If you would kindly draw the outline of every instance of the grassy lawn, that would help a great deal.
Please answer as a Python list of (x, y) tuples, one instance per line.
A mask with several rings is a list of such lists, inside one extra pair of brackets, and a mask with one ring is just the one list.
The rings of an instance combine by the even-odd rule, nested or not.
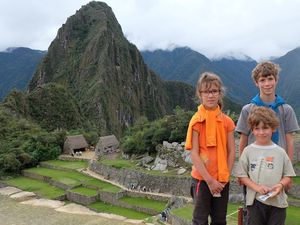
[(26, 171), (44, 176), (48, 176), (52, 178), (52, 179), (70, 186), (79, 185), (84, 181), (90, 178), (78, 172), (73, 171), (75, 172), (57, 170), (39, 167), (40, 168), (31, 168), (24, 171)]
[(58, 188), (50, 185), (47, 183), (37, 180), (21, 176), (19, 177), (18, 177), (3, 181), (7, 184), (11, 186), (14, 186), (21, 189), (25, 191), (33, 192), (42, 197), (50, 199), (54, 199), (60, 196), (65, 194), (64, 190)]
[(289, 206), (287, 210), (286, 223), (284, 224), (289, 225), (299, 225), (300, 217), (300, 209), (299, 207)]
[[(172, 214), (173, 214), (186, 220), (191, 221), (192, 219), (193, 210), (194, 206), (191, 204), (189, 204), (184, 207), (177, 209), (172, 210)], [(239, 205), (235, 204), (229, 204), (228, 206), (227, 215), (227, 219), (228, 225), (236, 225), (237, 223), (237, 212)]]
[(69, 191), (76, 193), (87, 196), (94, 196), (98, 194), (97, 190), (92, 189), (83, 187), (80, 187), (72, 189)]
[(93, 178), (90, 179), (84, 182), (86, 185), (96, 187), (104, 191), (109, 192), (116, 193), (122, 190), (118, 187), (107, 182), (103, 181)]
[(40, 168), (32, 168), (25, 171), (27, 171), (41, 175), (50, 177), (54, 180), (58, 181), (67, 185), (74, 186), (78, 185), (85, 184), (89, 186), (92, 186), (98, 189), (102, 189), (102, 190), (115, 193), (120, 191), (120, 188), (111, 184), (86, 175), (80, 173), (75, 171), (72, 172), (68, 171), (64, 171), (58, 170), (39, 167)]
[(116, 206), (104, 203), (105, 202), (98, 201), (96, 202), (91, 204), (88, 206), (95, 210), (98, 212), (110, 213), (123, 216), (130, 219), (140, 219), (142, 220), (146, 218), (152, 216), (141, 212), (139, 212), (134, 210)]
[(173, 212), (171, 213), (181, 218), (185, 218), (183, 219), (190, 221), (192, 220), (193, 207), (195, 207), (191, 204), (187, 204), (186, 206), (176, 209), (174, 209), (170, 212)]
[(119, 200), (128, 203), (126, 204), (138, 206), (140, 207), (153, 209), (159, 211), (159, 212), (164, 210), (166, 206), (167, 202), (157, 201), (155, 200), (138, 197), (132, 197), (126, 196), (122, 198)]
[(45, 161), (45, 163), (55, 166), (65, 168), (72, 169), (76, 170), (74, 169), (87, 168), (88, 166), (88, 162), (86, 161), (74, 161), (58, 160), (48, 160), (50, 161)]
[(294, 184), (296, 184), (300, 185), (300, 177), (298, 176), (292, 178)]
[[(289, 206), (287, 209), (286, 223), (284, 224), (289, 225), (298, 225), (300, 220), (300, 208), (298, 207)], [(192, 221), (193, 205), (191, 204), (181, 208), (172, 210), (172, 213), (177, 216), (185, 219), (189, 221)], [(237, 225), (237, 213), (234, 213), (235, 212), (236, 212), (239, 206), (240, 205), (234, 204), (229, 204), (228, 206), (227, 215), (227, 219), (228, 225)], [(233, 213), (235, 214), (231, 215)]]
[(102, 159), (100, 162), (105, 165), (114, 167), (115, 168), (119, 169), (123, 168), (130, 169), (130, 168), (134, 169), (136, 166), (135, 167), (136, 162), (133, 162), (129, 160), (119, 159), (113, 159), (115, 160), (107, 159)]

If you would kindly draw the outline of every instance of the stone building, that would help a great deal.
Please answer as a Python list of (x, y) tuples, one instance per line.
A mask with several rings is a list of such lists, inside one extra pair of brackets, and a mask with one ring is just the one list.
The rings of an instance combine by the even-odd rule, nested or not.
[(97, 157), (98, 158), (102, 156), (102, 155), (106, 155), (117, 152), (119, 148), (119, 142), (115, 136), (116, 135), (107, 135), (109, 136), (104, 136), (100, 137), (98, 142), (96, 146), (95, 153)]
[(85, 151), (85, 147), (86, 148), (89, 146), (86, 140), (83, 135), (75, 135), (73, 136), (66, 136), (63, 149), (63, 153), (66, 154), (74, 154), (77, 152), (81, 151), (81, 152)]

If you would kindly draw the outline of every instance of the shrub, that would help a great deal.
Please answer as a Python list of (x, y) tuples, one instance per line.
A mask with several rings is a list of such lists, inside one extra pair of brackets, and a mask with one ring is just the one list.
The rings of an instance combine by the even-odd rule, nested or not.
[(150, 154), (156, 152), (156, 146), (164, 141), (175, 142), (181, 142), (185, 140), (186, 133), (189, 121), (194, 112), (186, 111), (178, 107), (174, 111), (174, 115), (168, 115), (160, 119), (150, 122), (146, 119), (142, 118), (135, 123), (134, 126), (129, 128), (121, 140), (121, 147), (124, 152), (128, 154), (141, 154), (148, 153)]

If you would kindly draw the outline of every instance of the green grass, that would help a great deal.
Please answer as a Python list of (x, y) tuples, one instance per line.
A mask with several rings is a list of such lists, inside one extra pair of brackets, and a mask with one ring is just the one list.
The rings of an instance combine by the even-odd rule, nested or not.
[(55, 166), (64, 168), (73, 169), (87, 168), (88, 166), (88, 162), (86, 161), (74, 161), (58, 160), (48, 160), (50, 161), (45, 161), (45, 163)]
[(117, 186), (111, 184), (107, 182), (103, 181), (93, 178), (88, 180), (85, 183), (86, 185), (95, 187), (102, 190), (103, 191), (114, 193), (117, 193), (121, 191), (121, 190), (122, 189)]
[(299, 207), (289, 206), (287, 209), (286, 223), (284, 224), (289, 225), (299, 225), (300, 217), (300, 209)]
[(118, 187), (107, 182), (103, 181), (97, 179), (80, 173), (75, 171), (66, 171), (51, 169), (39, 167), (40, 168), (32, 168), (24, 171), (30, 171), (28, 172), (34, 173), (45, 176), (48, 176), (57, 181), (70, 186), (75, 186), (83, 184), (94, 187), (97, 189), (100, 189), (104, 191), (116, 193), (122, 190)]
[(185, 206), (180, 208), (174, 209), (170, 212), (173, 212), (171, 213), (177, 216), (186, 220), (191, 221), (192, 219), (193, 210), (194, 206), (192, 204), (188, 204)]
[(84, 181), (89, 179), (87, 176), (75, 171), (74, 172), (57, 170), (45, 168), (38, 167), (40, 168), (31, 168), (24, 171), (26, 171), (44, 176), (48, 176), (52, 178), (54, 180), (62, 183), (68, 185), (72, 186), (79, 185)]
[[(172, 214), (173, 214), (179, 217), (183, 218), (188, 221), (192, 221), (192, 216), (194, 207), (193, 204), (188, 204), (184, 207), (172, 210)], [(232, 225), (237, 223), (237, 213), (235, 213), (238, 209), (239, 205), (235, 204), (230, 204), (228, 205), (227, 214), (227, 219), (228, 225)]]
[(83, 187), (79, 187), (77, 188), (71, 189), (70, 192), (72, 192), (80, 194), (86, 196), (94, 196), (98, 194), (97, 190), (92, 189)]
[(155, 210), (160, 212), (164, 210), (167, 202), (157, 201), (155, 200), (138, 197), (132, 197), (126, 196), (122, 198), (119, 200), (127, 203), (127, 204), (141, 207), (146, 208), (154, 209)]
[(127, 169), (134, 168), (136, 167), (134, 162), (129, 161), (131, 160), (117, 159), (112, 160), (110, 159), (103, 159), (102, 158), (101, 163), (108, 166), (111, 166), (118, 169), (125, 168)]
[(300, 177), (298, 176), (292, 178), (294, 184), (296, 184), (300, 185)]
[[(287, 209), (287, 212), (286, 221), (285, 225), (298, 225), (300, 220), (300, 208), (298, 207), (289, 206)], [(176, 215), (189, 221), (193, 220), (192, 219), (193, 209), (193, 205), (191, 204), (189, 204), (184, 207), (177, 209), (172, 210), (172, 214)], [(235, 213), (240, 205), (234, 204), (229, 204), (228, 207), (227, 213), (227, 219), (228, 225), (237, 225), (237, 213)], [(232, 214), (233, 213), (235, 214), (231, 215), (233, 216), (228, 216), (228, 215)]]
[(38, 196), (43, 197), (50, 199), (54, 199), (60, 196), (65, 194), (64, 190), (58, 188), (50, 185), (47, 183), (37, 180), (21, 176), (19, 177), (18, 177), (3, 181), (7, 184), (21, 189), (23, 189), (22, 190), (36, 193)]
[(152, 216), (145, 213), (139, 212), (134, 210), (121, 207), (112, 205), (99, 201), (96, 202), (91, 204), (88, 206), (99, 212), (110, 213), (123, 216), (130, 219), (140, 219), (142, 220), (146, 218)]

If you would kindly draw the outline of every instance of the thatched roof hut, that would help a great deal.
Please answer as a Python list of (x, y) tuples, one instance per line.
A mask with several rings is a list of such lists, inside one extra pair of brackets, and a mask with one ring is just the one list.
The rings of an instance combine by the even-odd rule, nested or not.
[(116, 152), (118, 150), (119, 146), (119, 142), (115, 136), (116, 135), (107, 135), (109, 136), (104, 136), (100, 137), (98, 142), (96, 146), (95, 152), (97, 156), (98, 157), (102, 155), (104, 155)]
[(89, 146), (86, 140), (83, 135), (74, 135), (72, 136), (66, 136), (64, 144), (63, 152), (66, 154), (73, 154), (78, 151), (83, 151)]

